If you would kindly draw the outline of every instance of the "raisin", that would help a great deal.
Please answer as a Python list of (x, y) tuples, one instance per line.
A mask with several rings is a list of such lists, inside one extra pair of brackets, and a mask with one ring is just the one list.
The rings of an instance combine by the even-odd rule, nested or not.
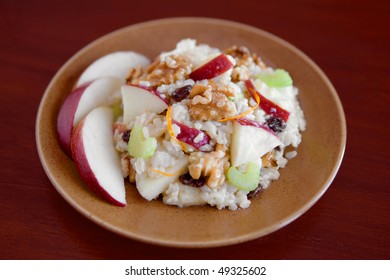
[(286, 123), (280, 118), (271, 116), (266, 119), (266, 125), (275, 133), (279, 133), (283, 131), (285, 129), (286, 125)]
[(248, 199), (252, 199), (258, 196), (263, 189), (262, 185), (259, 183), (258, 187), (254, 190), (248, 193), (247, 195)]
[(192, 86), (191, 85), (187, 85), (176, 89), (172, 94), (172, 99), (173, 99), (178, 102), (179, 102), (185, 98), (189, 95), (192, 88)]
[(193, 187), (198, 188), (202, 187), (205, 183), (205, 177), (200, 177), (199, 179), (195, 179), (188, 173), (184, 174), (179, 176), (179, 181), (183, 184), (188, 185)]
[(127, 143), (129, 141), (130, 135), (130, 130), (127, 130), (122, 133), (122, 137), (123, 141)]

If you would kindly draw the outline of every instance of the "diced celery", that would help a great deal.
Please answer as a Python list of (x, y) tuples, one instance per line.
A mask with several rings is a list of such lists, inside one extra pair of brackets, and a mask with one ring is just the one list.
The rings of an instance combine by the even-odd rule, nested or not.
[(252, 162), (251, 162), (247, 164), (246, 171), (243, 173), (237, 170), (237, 168), (232, 166), (228, 170), (226, 175), (227, 177), (228, 182), (237, 188), (246, 191), (250, 191), (255, 190), (258, 186), (260, 175), (260, 166)]
[(152, 156), (155, 152), (157, 147), (157, 142), (156, 138), (151, 137), (145, 138), (143, 134), (143, 128), (140, 126), (134, 126), (132, 130), (131, 129), (130, 137), (128, 143), (128, 151), (131, 156), (138, 158), (148, 158)]
[(262, 73), (258, 74), (257, 78), (258, 78), (265, 83), (270, 87), (284, 87), (291, 86), (293, 82), (291, 77), (288, 72), (282, 69), (276, 69), (274, 72), (270, 73)]

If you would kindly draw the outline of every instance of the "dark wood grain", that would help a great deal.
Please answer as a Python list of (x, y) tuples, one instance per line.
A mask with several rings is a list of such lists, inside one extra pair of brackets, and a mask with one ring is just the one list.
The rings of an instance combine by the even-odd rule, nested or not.
[[(390, 7), (388, 1), (335, 1), (320, 0), (258, 1), (196, 1), (191, 5), (183, 1), (92, 1), (0, 1), (0, 117), (1, 144), (0, 149), (0, 259), (7, 259), (390, 259), (390, 224), (389, 127), (390, 85), (389, 80), (390, 44), (388, 18)], [(287, 40), (310, 56), (327, 74), (338, 92), (346, 114), (348, 131), (346, 153), (339, 172), (329, 190), (306, 214), (285, 228), (263, 238), (237, 245), (220, 248), (195, 250), (167, 248), (139, 243), (116, 235), (90, 222), (64, 201), (52, 186), (40, 164), (35, 143), (35, 119), (40, 100), (47, 85), (59, 67), (71, 56), (86, 44), (109, 32), (134, 23), (153, 19), (174, 16), (200, 16), (222, 18), (241, 22), (261, 28)]]

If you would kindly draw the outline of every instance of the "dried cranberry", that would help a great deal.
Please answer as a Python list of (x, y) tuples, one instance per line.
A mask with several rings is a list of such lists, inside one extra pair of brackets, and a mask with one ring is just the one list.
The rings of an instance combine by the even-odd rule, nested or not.
[(252, 199), (258, 196), (263, 189), (262, 185), (259, 183), (258, 187), (254, 190), (248, 193), (247, 195), (248, 199)]
[(183, 184), (198, 188), (203, 186), (205, 183), (205, 178), (203, 177), (198, 178), (200, 179), (195, 179), (188, 173), (184, 174), (179, 176), (179, 181)]
[(127, 143), (129, 141), (130, 135), (130, 130), (127, 130), (122, 133), (122, 137), (123, 141)]
[(191, 85), (187, 85), (176, 89), (172, 94), (172, 99), (173, 99), (178, 102), (179, 102), (185, 98), (189, 95), (192, 88), (192, 86)]
[(282, 132), (285, 129), (286, 125), (286, 123), (280, 118), (271, 116), (266, 119), (266, 124), (273, 132), (278, 133)]

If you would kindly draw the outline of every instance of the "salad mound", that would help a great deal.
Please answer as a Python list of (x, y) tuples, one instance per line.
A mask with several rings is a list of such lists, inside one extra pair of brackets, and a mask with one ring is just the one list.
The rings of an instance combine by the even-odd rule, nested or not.
[(73, 159), (80, 176), (88, 187), (103, 199), (117, 206), (126, 206), (126, 180), (133, 184), (144, 199), (151, 200), (161, 198), (163, 203), (180, 207), (199, 205), (209, 205), (221, 209), (235, 210), (249, 208), (252, 199), (269, 186), (271, 181), (279, 178), (279, 169), (285, 167), (288, 161), (297, 155), (297, 148), (301, 141), (301, 133), (305, 128), (305, 119), (297, 98), (298, 92), (289, 73), (282, 69), (274, 69), (264, 64), (260, 57), (243, 46), (232, 46), (224, 50), (198, 43), (192, 38), (179, 41), (175, 49), (160, 54), (152, 62), (144, 55), (132, 51), (111, 53), (95, 61), (82, 73), (74, 89), (62, 104), (57, 120), (57, 132), (60, 146), (69, 157)]
[(233, 46), (223, 51), (204, 44), (197, 44), (195, 40), (186, 39), (179, 42), (174, 50), (162, 53), (147, 67), (138, 66), (131, 69), (121, 90), (122, 108), (123, 112), (116, 118), (114, 137), (116, 149), (120, 154), (123, 177), (135, 184), (141, 196), (148, 200), (152, 200), (161, 197), (164, 203), (181, 207), (207, 204), (221, 209), (226, 208), (233, 210), (250, 207), (250, 199), (268, 187), (271, 181), (279, 177), (279, 168), (285, 167), (287, 161), (296, 155), (296, 149), (301, 141), (301, 133), (305, 127), (303, 113), (297, 100), (298, 89), (293, 86), (293, 82), (288, 72), (284, 70), (267, 67), (258, 56), (244, 47)]

